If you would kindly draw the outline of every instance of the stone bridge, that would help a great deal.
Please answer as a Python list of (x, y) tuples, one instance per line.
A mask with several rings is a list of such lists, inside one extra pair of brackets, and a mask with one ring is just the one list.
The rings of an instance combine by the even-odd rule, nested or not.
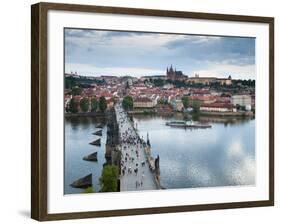
[(151, 156), (150, 151), (150, 146), (149, 139), (147, 143), (142, 140), (134, 127), (133, 123), (127, 115), (120, 103), (116, 103), (115, 108), (114, 107), (119, 131), (119, 149), (121, 153), (120, 170), (120, 191), (128, 191), (149, 190), (153, 190), (160, 189), (160, 181), (159, 156), (155, 159)]

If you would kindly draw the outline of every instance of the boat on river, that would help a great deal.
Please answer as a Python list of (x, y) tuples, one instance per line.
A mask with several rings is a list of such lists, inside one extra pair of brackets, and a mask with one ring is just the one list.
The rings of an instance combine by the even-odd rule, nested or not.
[(172, 121), (166, 122), (166, 125), (171, 127), (186, 128), (209, 128), (213, 127), (209, 124), (202, 123), (190, 121), (179, 121), (176, 120)]

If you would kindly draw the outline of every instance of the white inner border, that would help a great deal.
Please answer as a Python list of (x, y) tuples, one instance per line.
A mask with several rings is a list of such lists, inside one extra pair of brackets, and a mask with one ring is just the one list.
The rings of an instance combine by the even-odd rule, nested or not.
[[(48, 213), (78, 212), (138, 208), (219, 203), (264, 200), (268, 200), (269, 190), (269, 79), (269, 28), (268, 24), (249, 23), (218, 21), (191, 19), (151, 17), (138, 16), (72, 12), (55, 11), (48, 11), (48, 18)], [(63, 164), (64, 158), (63, 141), (64, 137), (63, 90), (64, 65), (63, 56), (63, 27), (87, 28), (161, 32), (237, 36), (247, 36), (256, 37), (256, 175), (256, 186), (206, 188), (134, 192), (102, 193), (90, 194), (64, 195), (63, 191), (64, 169)]]

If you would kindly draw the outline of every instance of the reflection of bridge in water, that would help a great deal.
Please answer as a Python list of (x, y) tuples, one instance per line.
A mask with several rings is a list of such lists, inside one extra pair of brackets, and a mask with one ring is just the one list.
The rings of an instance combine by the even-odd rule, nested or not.
[(155, 160), (151, 155), (151, 151), (149, 139), (147, 139), (147, 142), (140, 138), (132, 122), (127, 115), (120, 104), (116, 104), (115, 107), (116, 117), (119, 129), (119, 148), (121, 152), (121, 163), (120, 167), (121, 171), (120, 178), (120, 191), (154, 190), (160, 189), (160, 177), (159, 160), (158, 156)]

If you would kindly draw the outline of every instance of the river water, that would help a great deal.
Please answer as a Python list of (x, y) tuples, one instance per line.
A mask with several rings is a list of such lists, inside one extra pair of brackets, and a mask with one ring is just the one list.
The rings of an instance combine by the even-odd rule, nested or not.
[(206, 129), (194, 129), (194, 130), (179, 128), (173, 128), (165, 125), (166, 121), (175, 119), (175, 116), (170, 118), (150, 116), (134, 116), (134, 120), (137, 124), (140, 136), (146, 137), (148, 132), (153, 154), (155, 156), (160, 155), (161, 186), (168, 189), (181, 188), (209, 187), (222, 186), (255, 185), (255, 120), (235, 120), (228, 123), (227, 120), (217, 119), (212, 119), (208, 122), (212, 125), (212, 128)]
[[(69, 185), (74, 181), (91, 173), (92, 173), (92, 179), (94, 191), (97, 192), (100, 190), (99, 181), (104, 163), (106, 162), (105, 157), (106, 130), (106, 125), (102, 129), (102, 137), (91, 134), (97, 130), (101, 130), (101, 128), (97, 128), (95, 127), (102, 122), (97, 120), (90, 117), (73, 117), (71, 118), (65, 118), (65, 138), (64, 165), (65, 171), (64, 180), (64, 193), (66, 194), (81, 193), (85, 191), (82, 189), (74, 188)], [(83, 157), (97, 151), (98, 153), (98, 162), (84, 161)], [(94, 146), (89, 144), (89, 143), (101, 137), (101, 146)]]
[[(139, 133), (145, 140), (148, 132), (152, 150), (152, 155), (160, 157), (161, 185), (166, 189), (205, 187), (246, 185), (255, 185), (255, 120), (232, 120), (231, 122), (220, 119), (210, 119), (209, 122), (213, 128), (192, 130), (179, 128), (172, 128), (165, 125), (167, 121), (180, 118), (178, 117), (144, 116), (134, 115), (134, 121), (137, 125)], [(100, 137), (91, 134), (97, 130), (101, 130), (95, 127), (99, 122), (92, 118), (84, 117), (79, 118), (65, 118), (65, 159), (64, 194), (82, 193), (83, 189), (71, 188), (70, 184), (76, 180), (91, 173), (93, 174), (93, 187), (96, 192), (100, 190), (99, 180), (105, 160), (106, 126), (102, 127), (103, 133), (101, 146), (93, 146), (88, 143)], [(98, 162), (83, 161), (83, 157), (96, 151), (98, 152)]]

